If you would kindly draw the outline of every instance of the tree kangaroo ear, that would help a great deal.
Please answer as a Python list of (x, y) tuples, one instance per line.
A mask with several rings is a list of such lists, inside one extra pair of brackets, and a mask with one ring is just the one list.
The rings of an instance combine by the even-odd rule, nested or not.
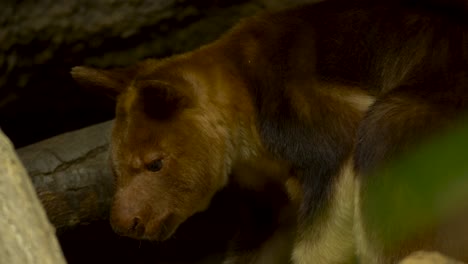
[(71, 74), (75, 81), (82, 87), (86, 89), (99, 91), (111, 97), (115, 98), (119, 94), (126, 90), (130, 84), (134, 77), (135, 73), (135, 68), (119, 68), (107, 70), (101, 69), (97, 69), (89, 67), (83, 66), (76, 66), (71, 69)]
[(141, 80), (134, 83), (135, 87), (137, 87), (140, 101), (144, 112), (151, 118), (160, 120), (169, 118), (180, 111), (184, 109), (192, 107), (194, 104), (194, 99), (189, 87), (177, 87), (169, 83), (156, 80)]

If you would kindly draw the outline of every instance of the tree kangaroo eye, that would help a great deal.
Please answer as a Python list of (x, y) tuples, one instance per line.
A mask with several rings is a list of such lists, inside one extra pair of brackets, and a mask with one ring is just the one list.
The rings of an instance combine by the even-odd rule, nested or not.
[(146, 165), (146, 169), (152, 172), (156, 172), (162, 169), (163, 164), (162, 159), (158, 159), (156, 160), (155, 160)]

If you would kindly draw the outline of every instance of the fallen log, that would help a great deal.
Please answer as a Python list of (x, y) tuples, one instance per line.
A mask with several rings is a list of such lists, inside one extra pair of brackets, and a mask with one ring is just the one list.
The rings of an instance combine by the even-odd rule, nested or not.
[(98, 220), (107, 219), (112, 195), (113, 182), (111, 172), (107, 162), (107, 154), (111, 122), (103, 123), (60, 135), (16, 150), (26, 168), (36, 189), (37, 194), (45, 209), (50, 220), (59, 234), (79, 224), (85, 224)]

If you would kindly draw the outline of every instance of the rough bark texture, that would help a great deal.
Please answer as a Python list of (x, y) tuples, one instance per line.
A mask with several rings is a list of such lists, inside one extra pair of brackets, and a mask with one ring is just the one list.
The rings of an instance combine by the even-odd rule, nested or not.
[(12, 144), (0, 130), (0, 239), (0, 263), (19, 264), (30, 264), (34, 263), (55, 264), (65, 263), (64, 259), (54, 233), (54, 229), (49, 222), (43, 209), (36, 195), (26, 172), (14, 151)]
[(107, 122), (64, 134), (17, 150), (19, 155), (29, 173), (38, 195), (51, 221), (59, 233), (78, 224), (85, 224), (98, 220), (107, 219), (112, 195), (113, 182), (108, 163), (108, 157), (107, 153), (110, 133), (111, 122)]

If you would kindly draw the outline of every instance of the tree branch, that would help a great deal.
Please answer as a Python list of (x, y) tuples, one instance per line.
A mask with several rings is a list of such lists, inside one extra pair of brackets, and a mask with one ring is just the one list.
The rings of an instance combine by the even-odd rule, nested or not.
[(111, 122), (106, 122), (79, 130), (63, 134), (37, 143), (17, 150), (18, 154), (29, 172), (33, 184), (50, 220), (60, 233), (78, 224), (89, 223), (93, 221), (107, 218), (113, 190), (113, 181), (110, 169), (107, 163), (108, 137), (110, 133)]

